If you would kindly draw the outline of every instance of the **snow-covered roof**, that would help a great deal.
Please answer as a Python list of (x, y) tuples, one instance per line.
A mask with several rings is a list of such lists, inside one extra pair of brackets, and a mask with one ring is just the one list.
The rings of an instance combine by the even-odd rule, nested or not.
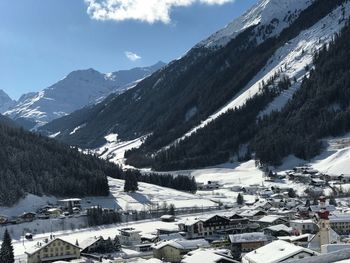
[(104, 239), (101, 237), (90, 237), (90, 238), (83, 240), (79, 245), (82, 249), (83, 250), (89, 247), (101, 239)]
[(283, 224), (281, 224), (277, 225), (271, 226), (264, 228), (272, 231), (276, 231), (276, 232), (280, 231), (284, 231), (290, 233), (293, 229)]
[(269, 215), (265, 216), (258, 220), (258, 222), (267, 223), (272, 223), (279, 219), (283, 219), (282, 217), (275, 215)]
[(160, 235), (158, 236), (161, 241), (165, 240), (169, 241), (167, 240), (178, 240), (184, 237), (180, 236), (182, 235), (178, 233), (172, 233), (170, 234), (166, 234)]
[(160, 249), (166, 246), (170, 246), (181, 250), (192, 250), (204, 247), (209, 247), (209, 244), (207, 240), (201, 239), (190, 240), (180, 239), (182, 240), (177, 240), (163, 241), (159, 242), (152, 247), (155, 249)]
[(311, 219), (300, 219), (298, 220), (291, 220), (290, 223), (305, 224), (315, 224), (315, 222)]
[(239, 234), (229, 235), (229, 239), (231, 243), (246, 243), (257, 242), (268, 241), (268, 237), (262, 232), (253, 232), (251, 233), (247, 233)]
[(313, 235), (311, 234), (302, 234), (304, 235), (294, 236), (286, 236), (276, 237), (280, 240), (282, 240), (290, 242), (295, 242), (301, 240), (305, 238), (307, 238), (307, 240), (310, 240)]
[(235, 263), (238, 261), (233, 260), (233, 259), (229, 250), (222, 249), (216, 250), (218, 249), (199, 249), (189, 253), (185, 256), (181, 262), (182, 263), (214, 263), (221, 262), (221, 260), (225, 260), (226, 263), (231, 262)]
[(257, 215), (258, 213), (262, 213), (266, 214), (266, 212), (259, 210), (246, 210), (244, 211), (239, 215), (243, 217), (248, 217)]
[(75, 247), (80, 249), (80, 247), (73, 244), (60, 238), (55, 238), (57, 239), (54, 239), (43, 245), (39, 247), (35, 245), (35, 246), (28, 248), (25, 253), (31, 255), (44, 248), (48, 246), (52, 243), (58, 240)]
[(268, 263), (277, 263), (294, 256), (302, 252), (307, 253), (311, 255), (317, 255), (319, 254), (309, 249), (304, 248), (290, 243), (282, 240), (278, 240), (273, 242), (246, 254), (243, 258), (242, 262)]
[[(288, 263), (332, 263), (339, 262), (343, 260), (347, 260), (350, 258), (350, 249), (345, 249), (343, 250), (327, 254), (321, 254), (323, 255), (307, 258), (301, 259), (299, 260), (291, 261)], [(344, 261), (344, 263), (347, 262), (345, 261)]]

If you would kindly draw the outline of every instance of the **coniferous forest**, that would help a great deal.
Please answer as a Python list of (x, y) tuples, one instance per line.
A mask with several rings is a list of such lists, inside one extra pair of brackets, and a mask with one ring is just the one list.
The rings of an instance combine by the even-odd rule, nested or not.
[(119, 168), (113, 164), (108, 163), (93, 156), (82, 154), (76, 149), (64, 145), (42, 136), (27, 132), (19, 128), (13, 127), (0, 123), (0, 206), (7, 205), (12, 205), (27, 193), (39, 195), (71, 196), (80, 197), (90, 195), (109, 195), (109, 190), (108, 185), (107, 176), (114, 176), (120, 172)]

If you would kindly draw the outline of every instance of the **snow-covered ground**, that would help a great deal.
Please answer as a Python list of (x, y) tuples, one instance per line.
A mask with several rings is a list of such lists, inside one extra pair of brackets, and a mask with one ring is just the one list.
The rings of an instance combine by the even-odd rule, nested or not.
[[(124, 165), (124, 155), (126, 151), (131, 149), (140, 147), (146, 137), (146, 136), (141, 137), (131, 141), (119, 141), (118, 139), (118, 135), (116, 134), (110, 134), (106, 136), (105, 135), (106, 142), (107, 140), (106, 144), (97, 149), (93, 151), (101, 158), (109, 161), (123, 166)], [(126, 169), (127, 167), (124, 166)]]

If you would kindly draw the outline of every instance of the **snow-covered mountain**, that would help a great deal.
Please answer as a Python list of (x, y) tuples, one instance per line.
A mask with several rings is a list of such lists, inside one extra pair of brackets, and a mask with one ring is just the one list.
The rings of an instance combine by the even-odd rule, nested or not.
[(137, 68), (129, 70), (125, 70), (104, 74), (93, 69), (79, 70), (72, 72), (67, 76), (53, 85), (39, 92), (24, 94), (14, 106), (5, 112), (6, 115), (20, 122), (28, 128), (38, 127), (48, 122), (66, 115), (76, 110), (95, 103), (102, 100), (112, 93), (120, 92), (131, 87), (140, 80), (148, 76), (166, 64), (159, 62), (151, 67)]
[[(129, 164), (138, 167), (151, 166), (156, 169), (173, 169), (215, 164), (226, 161), (236, 152), (240, 155), (253, 135), (244, 133), (256, 128), (249, 127), (240, 133), (246, 136), (243, 143), (235, 131), (243, 122), (239, 119), (230, 126), (220, 121), (231, 116), (230, 112), (239, 110), (255, 97), (261, 98), (266, 84), (272, 79), (274, 85), (285, 78), (290, 81), (290, 85), (268, 99), (264, 98), (251, 114), (244, 112), (250, 123), (255, 123), (257, 118), (275, 111), (281, 111), (299, 90), (304, 79), (314, 67), (314, 55), (332, 42), (334, 38), (345, 26), (350, 14), (350, 1), (344, 0), (325, 1), (321, 0), (261, 0), (242, 16), (236, 19), (226, 27), (201, 42), (183, 56), (121, 95), (108, 100), (85, 111), (80, 111), (45, 125), (41, 131), (47, 134), (55, 135), (57, 139), (73, 145), (78, 145), (83, 148), (99, 148), (110, 160), (123, 159), (119, 151), (123, 141), (127, 144), (148, 135), (147, 139), (137, 144), (138, 150), (130, 151), (125, 156)], [(118, 140), (112, 146), (106, 138), (111, 134), (118, 135)], [(330, 105), (330, 109), (339, 109), (338, 104)], [(155, 166), (160, 163), (167, 164), (169, 166)], [(216, 140), (209, 138), (208, 133), (213, 137), (217, 136)]]
[(11, 107), (14, 106), (15, 102), (15, 101), (10, 98), (4, 91), (0, 89), (0, 113), (4, 113), (6, 111)]
[(263, 26), (264, 28), (260, 39), (257, 39), (258, 42), (261, 42), (267, 38), (278, 34), (287, 27), (297, 18), (301, 11), (305, 9), (312, 4), (315, 0), (259, 0), (254, 6), (241, 16), (233, 21), (224, 28), (220, 30), (198, 44), (197, 46), (217, 49), (224, 46), (245, 30), (251, 27), (259, 25), (261, 29)]

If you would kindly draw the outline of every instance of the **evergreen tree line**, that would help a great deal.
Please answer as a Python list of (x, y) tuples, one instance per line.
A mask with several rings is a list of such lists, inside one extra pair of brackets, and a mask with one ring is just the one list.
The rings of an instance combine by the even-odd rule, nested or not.
[(107, 209), (102, 209), (102, 208), (98, 206), (99, 207), (93, 207), (87, 210), (87, 214), (88, 224), (90, 226), (96, 226), (110, 224), (119, 223), (123, 220), (121, 220), (121, 216), (119, 212)]
[(22, 129), (0, 123), (0, 206), (8, 206), (12, 205), (27, 193), (38, 195), (51, 195), (63, 197), (75, 197), (92, 196), (96, 195), (105, 196), (109, 194), (109, 190), (107, 176), (113, 176), (121, 172), (119, 168), (115, 165), (102, 160), (94, 156), (82, 154), (77, 149), (66, 146), (51, 139), (25, 131)]
[(138, 186), (137, 182), (142, 182), (156, 185), (169, 188), (175, 189), (181, 191), (189, 192), (194, 193), (197, 191), (197, 184), (195, 178), (190, 176), (182, 175), (163, 174), (157, 173), (147, 173), (143, 174), (138, 170), (130, 170), (125, 171), (121, 179), (125, 179), (124, 191), (129, 192), (133, 192), (138, 190)]
[(304, 79), (300, 88), (293, 97), (280, 112), (275, 112), (259, 122), (259, 132), (255, 137), (251, 145), (261, 163), (276, 164), (280, 164), (283, 158), (291, 154), (303, 159), (309, 159), (317, 155), (321, 152), (323, 146), (319, 139), (330, 136), (338, 136), (350, 131), (350, 66), (349, 62), (350, 58), (350, 27), (348, 23), (343, 29), (340, 34), (335, 36), (333, 41), (316, 54), (314, 58), (314, 69), (311, 69), (309, 77)]

